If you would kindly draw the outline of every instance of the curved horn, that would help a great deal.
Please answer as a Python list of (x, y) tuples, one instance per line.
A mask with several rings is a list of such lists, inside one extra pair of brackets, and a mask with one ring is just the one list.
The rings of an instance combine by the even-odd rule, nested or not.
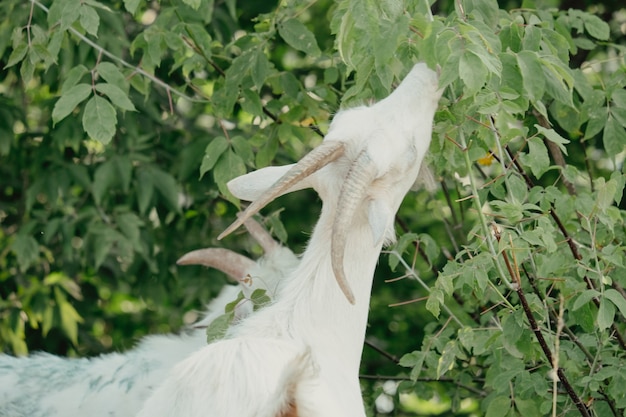
[(276, 250), (280, 245), (273, 239), (268, 231), (259, 223), (253, 219), (249, 218), (244, 223), (245, 227), (253, 238), (257, 241), (262, 248), (265, 254), (270, 254)]
[(249, 218), (260, 211), (264, 207), (292, 186), (341, 156), (344, 152), (344, 143), (337, 141), (325, 141), (306, 155), (267, 190), (264, 195), (250, 204), (237, 220), (230, 225), (227, 229), (218, 236), (218, 240), (222, 239), (240, 226)]
[(362, 151), (351, 166), (341, 190), (332, 230), (331, 247), (331, 261), (332, 267), (337, 283), (348, 300), (351, 304), (355, 304), (355, 299), (345, 275), (344, 266), (344, 255), (348, 233), (353, 218), (358, 206), (366, 195), (368, 187), (375, 177), (375, 172), (372, 168), (370, 158), (366, 151)]
[(220, 248), (206, 248), (192, 251), (182, 256), (177, 262), (178, 265), (202, 265), (220, 270), (236, 281), (241, 282), (248, 272), (256, 265), (255, 262), (244, 256), (229, 250)]

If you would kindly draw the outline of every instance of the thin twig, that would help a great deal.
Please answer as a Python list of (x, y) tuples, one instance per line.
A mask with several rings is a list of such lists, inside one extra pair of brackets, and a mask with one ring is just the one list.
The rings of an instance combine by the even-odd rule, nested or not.
[(557, 320), (556, 333), (554, 339), (554, 353), (552, 366), (555, 373), (553, 376), (553, 385), (552, 416), (555, 417), (557, 416), (557, 398), (558, 380), (556, 377), (556, 372), (559, 368), (560, 336), (562, 330), (564, 326), (564, 322), (563, 318), (564, 312), (564, 297), (560, 293), (559, 314)]
[[(465, 384), (451, 378), (446, 377), (438, 378), (433, 378), (421, 377), (423, 378), (418, 378), (413, 382), (432, 383), (451, 383), (457, 386), (473, 393), (481, 397), (485, 397), (489, 394), (487, 392)], [(358, 378), (366, 380), (387, 381), (385, 380), (394, 381), (413, 381), (410, 377), (394, 376), (377, 375), (365, 374), (361, 374)], [(479, 383), (484, 383), (484, 379), (476, 378), (472, 380)]]
[(367, 338), (364, 342), (364, 344), (377, 352), (394, 363), (398, 365), (400, 361), (398, 357), (384, 350), (369, 340)]

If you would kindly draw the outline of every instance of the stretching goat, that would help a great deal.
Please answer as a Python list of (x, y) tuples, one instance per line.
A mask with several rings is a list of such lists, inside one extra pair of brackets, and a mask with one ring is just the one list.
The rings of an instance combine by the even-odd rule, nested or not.
[(273, 304), (230, 328), (225, 339), (205, 347), (176, 366), (168, 378), (144, 405), (139, 417), (306, 417), (365, 416), (358, 378), (358, 373), (367, 320), (373, 273), (382, 245), (394, 239), (394, 216), (404, 196), (416, 180), (422, 159), (430, 144), (433, 118), (440, 96), (437, 75), (423, 64), (417, 64), (392, 94), (373, 106), (343, 110), (336, 115), (322, 144), (294, 165), (261, 169), (233, 180), (227, 185), (236, 197), (253, 202), (238, 220), (222, 234), (220, 239), (281, 194), (313, 186), (323, 201), (321, 215), (299, 265), (286, 279)]
[[(0, 354), (0, 417), (69, 417), (78, 416), (101, 417), (130, 417), (136, 415), (142, 405), (175, 364), (207, 344), (204, 328), (223, 312), (226, 304), (234, 300), (241, 290), (247, 297), (254, 289), (263, 288), (273, 295), (285, 274), (295, 267), (298, 261), (291, 251), (273, 241), (267, 232), (256, 223), (248, 219), (245, 225), (264, 250), (265, 256), (256, 262), (226, 249), (214, 248), (196, 250), (185, 255), (177, 262), (184, 265), (199, 264), (220, 269), (241, 284), (236, 286), (227, 285), (208, 306), (204, 318), (185, 334), (149, 336), (143, 339), (137, 347), (123, 354), (113, 353), (90, 359), (69, 359), (41, 353), (27, 358), (16, 358)], [(246, 304), (245, 299), (235, 309), (236, 317), (244, 317), (252, 311), (251, 303)]]

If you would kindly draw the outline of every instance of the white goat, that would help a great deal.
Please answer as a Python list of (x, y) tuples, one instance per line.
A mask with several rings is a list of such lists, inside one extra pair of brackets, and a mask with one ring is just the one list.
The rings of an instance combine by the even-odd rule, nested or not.
[(391, 95), (373, 106), (343, 110), (335, 117), (322, 144), (294, 165), (261, 169), (230, 181), (229, 188), (238, 198), (254, 201), (241, 217), (221, 235), (220, 239), (280, 194), (312, 186), (324, 200), (321, 215), (299, 265), (289, 276), (277, 295), (275, 303), (230, 328), (226, 338), (200, 350), (176, 366), (172, 373), (146, 403), (139, 417), (179, 416), (190, 417), (353, 417), (365, 415), (358, 378), (358, 373), (367, 320), (373, 274), (382, 245), (394, 239), (394, 216), (405, 194), (416, 180), (422, 159), (430, 144), (433, 118), (441, 93), (438, 89), (437, 75), (423, 64), (417, 64)]
[[(188, 253), (179, 260), (179, 264), (201, 264), (222, 270), (241, 284), (236, 286), (226, 285), (217, 298), (208, 305), (204, 319), (194, 325), (186, 334), (149, 336), (142, 339), (137, 347), (123, 354), (113, 353), (90, 359), (69, 359), (43, 353), (26, 358), (17, 358), (0, 354), (0, 417), (66, 417), (81, 416), (98, 417), (133, 416), (138, 412), (145, 400), (160, 383), (173, 365), (207, 344), (204, 327), (224, 312), (226, 304), (236, 299), (240, 290), (249, 295), (255, 288), (264, 288), (272, 295), (285, 274), (299, 262), (291, 251), (279, 245), (256, 222), (246, 221), (246, 227), (263, 248), (266, 255), (256, 262), (231, 251), (217, 248), (203, 249)], [(240, 304), (236, 309), (236, 316), (242, 317), (252, 312), (250, 303)]]

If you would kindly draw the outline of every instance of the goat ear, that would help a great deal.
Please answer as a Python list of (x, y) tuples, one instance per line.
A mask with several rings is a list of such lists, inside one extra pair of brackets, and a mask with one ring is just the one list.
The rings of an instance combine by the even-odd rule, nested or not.
[(373, 237), (374, 245), (377, 246), (383, 242), (389, 228), (392, 224), (394, 218), (393, 211), (386, 201), (381, 199), (374, 199), (369, 202), (368, 211), (368, 216), (369, 224)]
[[(227, 183), (228, 188), (234, 196), (242, 200), (249, 201), (253, 201), (259, 198), (265, 192), (289, 170), (294, 164), (282, 166), (272, 166), (263, 168), (235, 178)], [(284, 194), (303, 189), (308, 188), (312, 186), (308, 179), (304, 179), (294, 186), (283, 193)]]

